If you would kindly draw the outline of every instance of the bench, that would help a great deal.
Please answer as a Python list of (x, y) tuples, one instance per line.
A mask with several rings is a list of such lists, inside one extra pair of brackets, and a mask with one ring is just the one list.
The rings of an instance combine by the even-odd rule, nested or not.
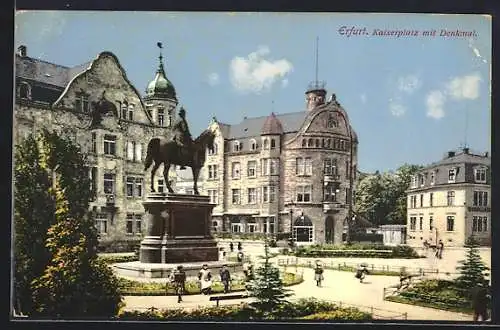
[(219, 301), (224, 300), (228, 300), (243, 299), (248, 298), (248, 295), (246, 294), (226, 294), (228, 295), (223, 295), (211, 296), (209, 299), (209, 301), (216, 301), (216, 305), (218, 308), (219, 304)]

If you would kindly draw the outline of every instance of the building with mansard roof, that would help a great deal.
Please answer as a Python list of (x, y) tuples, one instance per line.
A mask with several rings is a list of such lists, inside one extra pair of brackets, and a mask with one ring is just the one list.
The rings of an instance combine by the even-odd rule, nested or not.
[(450, 151), (441, 160), (429, 165), (414, 175), (407, 193), (408, 197), (407, 216), (407, 243), (411, 246), (421, 247), (426, 240), (430, 245), (435, 245), (441, 240), (445, 246), (463, 246), (467, 238), (472, 235), (476, 237), (481, 244), (487, 246), (491, 245), (491, 158), (488, 153), (472, 153), (468, 147), (458, 151)]
[(239, 124), (230, 125), (214, 119), (210, 127), (216, 131), (215, 149), (208, 153), (204, 169), (205, 173), (203, 185), (204, 191), (216, 205), (213, 212), (213, 224), (216, 231), (239, 233), (291, 233), (299, 244), (319, 244), (324, 243), (341, 244), (345, 222), (352, 217), (351, 198), (357, 171), (358, 138), (350, 123), (347, 113), (333, 94), (327, 103), (325, 86), (316, 82), (306, 92), (306, 105), (303, 111), (278, 114), (272, 113), (268, 116), (249, 118), (245, 117)]
[[(118, 249), (140, 242), (143, 226), (142, 218), (144, 211), (142, 203), (146, 189), (149, 190), (150, 180), (149, 174), (145, 175), (143, 167), (147, 144), (152, 137), (169, 134), (170, 126), (174, 119), (178, 102), (173, 84), (166, 77), (163, 61), (160, 53), (159, 65), (153, 80), (148, 84), (144, 98), (131, 83), (117, 57), (112, 52), (101, 52), (94, 60), (75, 67), (68, 67), (29, 57), (26, 46), (19, 46), (15, 59), (15, 72), (14, 143), (18, 143), (25, 136), (44, 128), (64, 134), (79, 144), (88, 156), (89, 175), (92, 179), (92, 188), (95, 194), (90, 206), (95, 214), (97, 227), (102, 245), (114, 243)], [(158, 171), (154, 182), (160, 192), (164, 189), (162, 171)], [(96, 106), (101, 106), (102, 115), (97, 117), (91, 115)]]

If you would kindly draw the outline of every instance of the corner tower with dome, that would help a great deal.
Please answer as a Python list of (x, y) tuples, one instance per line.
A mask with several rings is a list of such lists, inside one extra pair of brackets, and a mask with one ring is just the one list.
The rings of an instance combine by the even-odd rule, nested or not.
[(299, 245), (310, 244), (342, 244), (347, 221), (352, 218), (352, 205), (357, 166), (358, 137), (351, 125), (346, 111), (333, 93), (328, 100), (325, 84), (316, 81), (305, 91), (306, 101), (302, 111), (291, 112), (285, 109), (280, 113), (272, 113), (268, 116), (243, 119), (240, 123), (232, 125), (224, 123), (214, 118), (211, 127), (217, 131), (216, 148), (206, 156), (204, 191), (216, 205), (213, 211), (213, 228), (214, 232), (275, 234), (288, 233), (294, 237)]

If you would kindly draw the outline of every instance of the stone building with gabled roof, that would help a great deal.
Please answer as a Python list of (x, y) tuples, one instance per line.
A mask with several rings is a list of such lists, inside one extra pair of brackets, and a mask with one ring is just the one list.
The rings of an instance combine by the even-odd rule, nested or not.
[(323, 85), (316, 84), (306, 91), (306, 110), (297, 112), (275, 114), (259, 117), (245, 117), (240, 123), (232, 125), (219, 122), (215, 117), (210, 127), (216, 131), (215, 149), (208, 153), (203, 171), (205, 171), (204, 190), (214, 204), (213, 223), (216, 231), (239, 233), (290, 233), (299, 244), (319, 244), (324, 243), (341, 244), (344, 225), (352, 210), (351, 198), (357, 171), (357, 154), (358, 138), (351, 125), (346, 112), (333, 95), (329, 101), (325, 102), (326, 91)]
[(472, 235), (483, 245), (491, 246), (491, 158), (488, 153), (474, 153), (468, 148), (463, 148), (458, 151), (449, 151), (442, 159), (427, 166), (413, 176), (407, 193), (408, 197), (407, 216), (407, 241), (410, 246), (421, 247), (426, 240), (430, 245), (435, 245), (441, 240), (445, 246), (463, 246), (467, 238)]
[[(161, 53), (158, 66), (154, 79), (148, 84), (144, 98), (128, 79), (125, 70), (121, 65), (117, 57), (111, 52), (102, 52), (92, 61), (73, 67), (68, 67), (36, 59), (28, 56), (26, 46), (20, 46), (15, 57), (15, 72), (14, 139), (15, 144), (29, 134), (45, 128), (70, 137), (81, 146), (82, 150), (87, 156), (94, 198), (90, 206), (94, 213), (97, 227), (102, 245), (113, 245), (116, 250), (126, 249), (140, 241), (144, 228), (142, 221), (144, 210), (142, 203), (150, 184), (150, 174), (143, 171), (147, 144), (152, 137), (170, 135), (170, 126), (174, 119), (178, 102), (173, 84), (166, 77)], [(164, 187), (162, 171), (158, 171), (154, 180), (157, 191), (162, 191)], [(102, 112), (96, 116), (97, 107)], [(175, 174), (170, 176), (175, 180)], [(106, 108), (99, 106), (105, 104)]]

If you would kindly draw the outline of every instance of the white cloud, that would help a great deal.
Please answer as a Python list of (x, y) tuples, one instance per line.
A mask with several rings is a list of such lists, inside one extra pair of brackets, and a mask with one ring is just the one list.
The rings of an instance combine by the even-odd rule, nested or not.
[(481, 78), (477, 72), (473, 74), (460, 77), (453, 78), (446, 84), (447, 93), (454, 99), (459, 100), (468, 99), (473, 100), (479, 98), (479, 85)]
[(417, 90), (421, 87), (422, 83), (420, 79), (417, 75), (410, 75), (406, 76), (400, 77), (398, 79), (398, 90), (410, 94)]
[(208, 76), (208, 83), (210, 86), (214, 86), (218, 84), (220, 81), (219, 75), (218, 74), (214, 72), (215, 73), (210, 73)]
[(237, 56), (232, 59), (230, 63), (230, 80), (233, 86), (238, 90), (244, 92), (248, 92), (259, 93), (263, 91), (269, 91), (275, 83), (280, 81), (286, 85), (283, 81), (286, 80), (286, 76), (293, 70), (293, 66), (291, 62), (286, 59), (272, 60), (263, 58), (270, 54), (270, 49), (266, 46), (260, 46), (256, 51), (249, 54), (246, 58)]
[(405, 114), (407, 110), (407, 108), (397, 100), (391, 99), (389, 101), (389, 108), (393, 116), (399, 117)]
[(446, 97), (444, 93), (438, 90), (434, 90), (429, 93), (426, 98), (427, 112), (427, 116), (435, 119), (439, 119), (443, 117), (444, 117), (445, 113), (444, 110), (444, 106), (446, 99)]
[(367, 98), (366, 94), (362, 93), (364, 94), (361, 94), (360, 98), (362, 103), (365, 104), (366, 104), (367, 100)]
[(287, 79), (283, 79), (282, 82), (282, 88), (286, 88), (288, 85), (289, 84), (289, 80)]

